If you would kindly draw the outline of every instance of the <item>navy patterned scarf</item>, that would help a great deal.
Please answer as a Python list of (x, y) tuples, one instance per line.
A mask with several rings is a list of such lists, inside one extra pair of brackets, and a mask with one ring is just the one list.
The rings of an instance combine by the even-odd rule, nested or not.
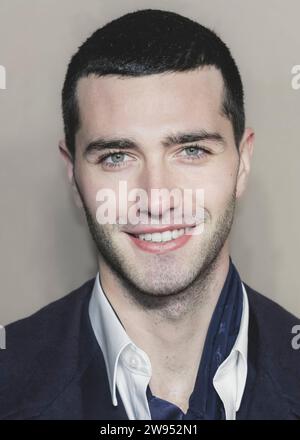
[(230, 353), (239, 332), (243, 305), (243, 293), (241, 281), (238, 273), (230, 258), (229, 270), (223, 287), (210, 322), (198, 371), (194, 389), (189, 399), (189, 407), (186, 414), (176, 405), (153, 395), (148, 385), (147, 390), (147, 396), (152, 420), (215, 420), (225, 419), (225, 413), (223, 404), (213, 386), (213, 378), (218, 368)]

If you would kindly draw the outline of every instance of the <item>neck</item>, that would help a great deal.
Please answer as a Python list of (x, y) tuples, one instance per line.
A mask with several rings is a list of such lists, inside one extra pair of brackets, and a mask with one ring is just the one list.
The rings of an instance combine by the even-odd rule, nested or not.
[[(219, 255), (202, 276), (186, 289), (175, 295), (170, 295), (166, 298), (160, 298), (160, 307), (150, 308), (141, 307), (132, 294), (132, 286), (127, 286), (103, 261), (99, 261), (99, 272), (102, 286), (105, 293), (131, 340), (141, 349), (146, 352), (150, 359), (153, 373), (151, 379), (151, 388), (154, 393), (176, 403), (183, 408), (187, 403), (188, 397), (193, 388), (209, 324), (228, 272), (229, 266), (229, 256), (228, 245), (226, 242)], [(167, 373), (168, 384), (165, 379)]]

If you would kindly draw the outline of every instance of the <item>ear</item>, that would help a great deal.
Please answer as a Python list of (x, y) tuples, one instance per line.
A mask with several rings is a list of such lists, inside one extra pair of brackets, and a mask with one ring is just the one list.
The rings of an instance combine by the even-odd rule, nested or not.
[(59, 141), (59, 146), (58, 144), (60, 154), (65, 164), (69, 181), (71, 185), (76, 205), (80, 208), (82, 208), (83, 207), (80, 195), (77, 188), (74, 178), (74, 167), (75, 163), (71, 154), (66, 144), (65, 139), (63, 139)]
[(237, 179), (236, 194), (236, 198), (240, 198), (243, 193), (244, 193), (250, 171), (251, 161), (254, 145), (254, 136), (255, 138), (254, 131), (250, 128), (246, 128), (242, 139), (239, 146), (239, 156), (240, 158), (239, 163), (239, 167)]

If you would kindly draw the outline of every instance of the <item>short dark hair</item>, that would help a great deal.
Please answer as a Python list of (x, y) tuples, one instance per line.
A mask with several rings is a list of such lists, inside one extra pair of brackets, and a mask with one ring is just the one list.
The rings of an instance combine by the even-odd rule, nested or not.
[(134, 77), (170, 72), (180, 72), (189, 71), (204, 66), (214, 66), (221, 72), (224, 83), (223, 103), (221, 111), (232, 123), (235, 141), (238, 149), (245, 127), (244, 96), (242, 83), (238, 68), (226, 44), (211, 30), (192, 20), (173, 12), (150, 9), (146, 9), (126, 14), (110, 22), (93, 33), (79, 48), (69, 63), (62, 91), (62, 106), (66, 144), (73, 158), (75, 157), (75, 136), (80, 124), (79, 106), (76, 97), (76, 88), (78, 80), (91, 74), (98, 76), (112, 75)]

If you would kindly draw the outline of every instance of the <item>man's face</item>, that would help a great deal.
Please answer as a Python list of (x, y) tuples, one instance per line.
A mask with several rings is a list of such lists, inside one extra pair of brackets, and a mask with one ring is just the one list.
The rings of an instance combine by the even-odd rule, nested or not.
[[(80, 128), (76, 135), (76, 158), (74, 168), (74, 175), (79, 193), (85, 209), (90, 229), (98, 248), (100, 259), (113, 271), (135, 289), (150, 295), (167, 295), (179, 292), (192, 284), (220, 253), (226, 244), (232, 222), (236, 196), (242, 192), (243, 184), (239, 182), (241, 170), (231, 122), (221, 112), (223, 93), (223, 83), (221, 73), (216, 69), (208, 67), (191, 72), (160, 74), (134, 78), (110, 76), (98, 78), (94, 76), (80, 79), (77, 86), (77, 96), (80, 112)], [(194, 195), (197, 189), (204, 189), (204, 229), (202, 233), (180, 237), (169, 242), (149, 244), (130, 235), (150, 227), (159, 230), (172, 224), (172, 216), (178, 207), (174, 201), (164, 207), (162, 201), (150, 196), (153, 188), (171, 190), (175, 188), (191, 190)], [(142, 209), (143, 223), (148, 216), (149, 224), (118, 224), (119, 181), (126, 181), (128, 192), (136, 187), (147, 191), (149, 204)], [(112, 189), (116, 195), (117, 211), (116, 224), (99, 224), (95, 215), (99, 204), (95, 197), (100, 189)], [(170, 142), (166, 145), (167, 137), (203, 132), (216, 134), (216, 139), (193, 140), (182, 143)], [(109, 150), (90, 149), (86, 151), (87, 146), (99, 138), (106, 141), (114, 140)], [(132, 141), (124, 149), (118, 150), (117, 139), (128, 139)], [(164, 223), (164, 218), (170, 215), (170, 223)], [(150, 224), (154, 218), (157, 224)], [(184, 220), (178, 230), (184, 227)], [(103, 160), (103, 155), (110, 155)]]

